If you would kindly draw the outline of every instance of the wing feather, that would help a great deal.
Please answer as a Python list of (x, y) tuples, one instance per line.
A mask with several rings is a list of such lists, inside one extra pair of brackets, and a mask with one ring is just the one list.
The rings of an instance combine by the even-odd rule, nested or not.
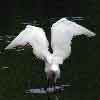
[(46, 57), (48, 53), (49, 54), (48, 48), (49, 44), (44, 31), (42, 28), (37, 27), (29, 25), (27, 25), (25, 29), (10, 43), (5, 49), (11, 49), (15, 47), (21, 45), (19, 46), (24, 46), (28, 43), (32, 46), (33, 50), (33, 53), (38, 57), (42, 59), (44, 59), (45, 55)]
[(71, 50), (71, 41), (73, 37), (74, 36), (81, 35), (83, 34), (89, 37), (94, 36), (95, 36), (95, 33), (94, 33), (86, 28), (82, 26), (77, 24), (74, 22), (72, 22), (66, 19), (67, 18), (63, 18), (57, 21), (57, 22), (52, 25), (51, 30), (51, 46), (53, 50), (54, 62), (56, 62), (60, 64), (62, 64), (64, 60), (70, 56)]

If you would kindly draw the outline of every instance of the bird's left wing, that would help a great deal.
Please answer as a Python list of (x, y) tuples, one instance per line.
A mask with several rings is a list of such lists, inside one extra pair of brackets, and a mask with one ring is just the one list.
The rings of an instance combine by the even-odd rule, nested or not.
[(37, 27), (29, 25), (27, 25), (25, 29), (10, 43), (5, 49), (11, 49), (17, 46), (25, 46), (26, 44), (30, 44), (31, 45), (33, 49), (33, 53), (39, 58), (44, 59), (44, 57), (46, 57), (49, 53), (48, 48), (49, 44), (44, 31), (42, 28)]
[(66, 19), (67, 18), (63, 18), (57, 21), (57, 22), (52, 25), (51, 30), (51, 46), (53, 50), (53, 57), (54, 55), (53, 59), (54, 59), (53, 61), (59, 64), (62, 64), (65, 59), (68, 58), (71, 52), (71, 41), (73, 37), (74, 36), (81, 35), (83, 34), (89, 37), (94, 36), (95, 36), (95, 33), (94, 33), (86, 28), (82, 26), (77, 24), (74, 22), (72, 22)]

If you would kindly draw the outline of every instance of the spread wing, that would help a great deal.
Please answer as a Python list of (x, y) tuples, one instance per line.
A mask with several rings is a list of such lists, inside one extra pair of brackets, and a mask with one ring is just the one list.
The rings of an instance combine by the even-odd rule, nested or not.
[(10, 43), (5, 49), (11, 49), (17, 46), (25, 46), (27, 43), (31, 45), (33, 49), (33, 53), (38, 57), (42, 59), (44, 59), (44, 57), (46, 57), (49, 53), (48, 48), (49, 44), (47, 39), (45, 33), (42, 28), (37, 27), (29, 25), (27, 25), (25, 29)]
[(51, 45), (53, 50), (54, 62), (61, 64), (62, 64), (65, 59), (68, 58), (71, 52), (71, 41), (73, 37), (74, 36), (81, 35), (83, 34), (89, 37), (94, 36), (95, 36), (95, 33), (92, 32), (86, 28), (82, 26), (77, 24), (74, 22), (72, 22), (66, 19), (67, 18), (63, 18), (57, 21), (57, 22), (52, 25), (51, 30)]

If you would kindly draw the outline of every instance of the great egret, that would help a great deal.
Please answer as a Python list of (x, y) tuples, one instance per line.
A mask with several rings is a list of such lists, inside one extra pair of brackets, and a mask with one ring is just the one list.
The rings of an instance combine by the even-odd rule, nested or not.
[(71, 52), (71, 41), (73, 37), (73, 36), (82, 35), (82, 34), (88, 36), (88, 37), (95, 36), (95, 33), (94, 33), (86, 28), (82, 26), (77, 24), (77, 23), (70, 21), (69, 20), (65, 18), (61, 18), (61, 19), (57, 21), (57, 22), (52, 25), (51, 30), (51, 45), (53, 52), (54, 53), (49, 52), (48, 48), (49, 44), (44, 31), (42, 28), (33, 26), (31, 25), (27, 25), (25, 29), (4, 49), (11, 49), (17, 46), (22, 45), (20, 46), (24, 46), (28, 44), (30, 44), (31, 45), (33, 49), (33, 53), (39, 58), (45, 61), (45, 68), (44, 68), (47, 78), (47, 80), (50, 80), (55, 83), (58, 78), (60, 78), (60, 70), (59, 65), (62, 64), (63, 64), (64, 60), (70, 56)]

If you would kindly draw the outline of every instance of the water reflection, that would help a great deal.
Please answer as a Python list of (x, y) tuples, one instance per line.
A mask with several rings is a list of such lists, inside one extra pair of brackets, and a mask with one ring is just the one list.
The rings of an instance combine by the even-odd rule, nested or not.
[(48, 100), (63, 100), (59, 97), (57, 97), (59, 96), (55, 94), (53, 97), (48, 95)]
[(4, 70), (9, 68), (6, 66), (2, 66), (1, 69)]
[(53, 94), (60, 93), (64, 92), (65, 88), (72, 86), (68, 84), (69, 85), (57, 85), (54, 87), (47, 87), (43, 88), (45, 87), (39, 88), (34, 88), (26, 90), (26, 94)]

